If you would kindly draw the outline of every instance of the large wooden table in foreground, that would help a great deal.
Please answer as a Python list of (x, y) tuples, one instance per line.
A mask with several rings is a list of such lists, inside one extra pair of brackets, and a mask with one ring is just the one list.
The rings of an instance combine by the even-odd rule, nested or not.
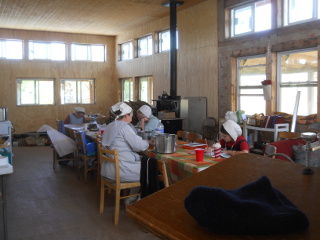
[[(127, 207), (127, 215), (147, 229), (162, 239), (179, 239), (183, 240), (192, 239), (226, 239), (230, 240), (239, 239), (271, 239), (292, 240), (296, 239), (307, 240), (320, 239), (320, 169), (313, 168), (315, 174), (311, 175), (303, 175), (302, 172), (305, 166), (275, 159), (267, 158), (259, 155), (249, 154), (242, 154), (230, 158), (188, 178), (174, 184)], [(275, 235), (253, 236), (227, 235), (213, 233), (200, 226), (187, 212), (184, 207), (184, 199), (194, 187), (201, 185), (212, 187), (220, 187), (224, 189), (234, 189), (254, 181), (263, 175), (268, 176), (273, 186), (285, 194), (284, 195), (298, 206), (307, 216), (310, 222), (310, 226), (306, 231)]]

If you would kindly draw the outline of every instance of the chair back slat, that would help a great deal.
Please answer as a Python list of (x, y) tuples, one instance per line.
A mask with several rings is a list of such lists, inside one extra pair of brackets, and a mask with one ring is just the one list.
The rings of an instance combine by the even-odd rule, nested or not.
[(100, 166), (102, 166), (102, 163), (105, 161), (111, 163), (113, 163), (115, 166), (115, 181), (117, 185), (120, 184), (120, 173), (119, 158), (118, 149), (110, 150), (109, 150), (103, 147), (101, 143), (99, 143), (98, 147)]
[(158, 178), (162, 183), (163, 181), (164, 187), (169, 187), (168, 175), (167, 174), (166, 167), (164, 162), (160, 160), (157, 160), (157, 164), (159, 175), (158, 173)]

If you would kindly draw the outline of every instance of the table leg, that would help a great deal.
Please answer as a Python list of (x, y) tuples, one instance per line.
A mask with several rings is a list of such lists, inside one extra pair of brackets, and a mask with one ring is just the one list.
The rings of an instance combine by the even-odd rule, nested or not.
[(3, 213), (3, 220), (4, 236), (4, 240), (7, 240), (8, 238), (7, 234), (7, 230), (6, 213), (6, 197), (5, 188), (4, 175), (1, 175), (1, 202)]

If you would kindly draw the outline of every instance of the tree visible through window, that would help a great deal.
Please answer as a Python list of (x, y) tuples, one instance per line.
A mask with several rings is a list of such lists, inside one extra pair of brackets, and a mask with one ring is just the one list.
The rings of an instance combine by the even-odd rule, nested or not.
[(76, 104), (74, 103), (90, 104), (94, 103), (95, 96), (94, 93), (94, 80), (92, 79), (62, 79), (60, 83), (61, 87), (60, 88), (61, 104)]
[(53, 105), (54, 103), (54, 80), (52, 79), (36, 79), (18, 78), (17, 81), (17, 104), (18, 106), (23, 105)]
[(153, 86), (152, 77), (139, 77), (139, 99), (142, 101), (144, 101), (150, 104), (152, 104), (153, 92)]
[(131, 78), (125, 78), (123, 79), (122, 80), (122, 101), (124, 102), (133, 101), (134, 99), (134, 89), (133, 82)]

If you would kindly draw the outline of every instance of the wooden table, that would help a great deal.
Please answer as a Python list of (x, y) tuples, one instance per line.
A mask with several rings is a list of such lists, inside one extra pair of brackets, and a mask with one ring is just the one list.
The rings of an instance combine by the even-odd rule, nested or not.
[(209, 156), (205, 155), (203, 162), (197, 162), (195, 154), (186, 153), (188, 150), (183, 148), (183, 146), (186, 142), (181, 141), (177, 141), (176, 149), (176, 153), (166, 154), (155, 153), (152, 151), (148, 151), (148, 156), (156, 158), (156, 159), (164, 161), (166, 165), (168, 177), (170, 184), (174, 183), (183, 179), (189, 177), (218, 163), (224, 160), (224, 158), (216, 158)]
[[(320, 169), (316, 168), (311, 168), (315, 171), (313, 175), (303, 175), (302, 172), (305, 166), (275, 159), (266, 158), (262, 156), (248, 153), (237, 155), (223, 161), (191, 177), (178, 182), (131, 205), (127, 206), (127, 215), (147, 229), (162, 239), (179, 239), (183, 240), (194, 239), (224, 239), (232, 240), (239, 239), (258, 240), (262, 239), (283, 240), (306, 240), (320, 239)], [(184, 199), (194, 187), (201, 185), (212, 187), (220, 187), (224, 189), (234, 189), (254, 181), (264, 175), (268, 176), (273, 186), (282, 192), (304, 212), (310, 221), (310, 227), (304, 232), (299, 232), (275, 235), (253, 236), (227, 235), (213, 233), (200, 226), (187, 212), (184, 207)]]

